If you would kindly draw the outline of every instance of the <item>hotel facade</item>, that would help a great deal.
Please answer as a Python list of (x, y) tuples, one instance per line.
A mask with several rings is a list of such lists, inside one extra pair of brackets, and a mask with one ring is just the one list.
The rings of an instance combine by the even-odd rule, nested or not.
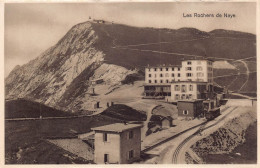
[(145, 69), (145, 77), (144, 94), (146, 98), (165, 98), (166, 101), (175, 102), (179, 100), (207, 99), (211, 97), (213, 92), (213, 60), (202, 59), (204, 60), (186, 60), (182, 62), (181, 66), (164, 65), (158, 66), (147, 66)]

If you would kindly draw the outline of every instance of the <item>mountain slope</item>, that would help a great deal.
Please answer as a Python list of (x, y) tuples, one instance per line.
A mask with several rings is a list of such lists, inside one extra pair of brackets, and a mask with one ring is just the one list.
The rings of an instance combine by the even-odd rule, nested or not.
[[(226, 58), (239, 59), (256, 56), (256, 40), (255, 35), (246, 33), (218, 30), (207, 33), (193, 28), (182, 28), (177, 30), (169, 29), (140, 28), (117, 24), (101, 24), (90, 22), (85, 22), (73, 26), (59, 42), (47, 50), (35, 59), (24, 65), (16, 67), (5, 80), (5, 88), (6, 98), (13, 98), (22, 97), (43, 103), (50, 106), (67, 111), (85, 111), (92, 107), (91, 103), (98, 101), (98, 96), (109, 93), (107, 92), (121, 86), (121, 81), (124, 81), (131, 76), (138, 76), (143, 75), (142, 71), (147, 64), (154, 65), (167, 63), (168, 64), (179, 64), (183, 58), (190, 58), (192, 57), (172, 53), (177, 53), (207, 56), (218, 58)], [(105, 81), (101, 85), (99, 92), (101, 95), (94, 97), (89, 94), (92, 90), (90, 79), (98, 79), (101, 78)], [(138, 73), (140, 75), (132, 75)], [(167, 52), (172, 54), (164, 53)]]

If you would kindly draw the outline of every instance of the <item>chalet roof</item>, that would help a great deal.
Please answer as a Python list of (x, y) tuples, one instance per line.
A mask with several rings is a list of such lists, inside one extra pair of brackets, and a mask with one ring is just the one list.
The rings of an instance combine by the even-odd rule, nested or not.
[(172, 121), (174, 119), (170, 116), (165, 116), (167, 117), (164, 117), (160, 120), (165, 120), (165, 119), (169, 121)]
[(133, 129), (138, 128), (140, 128), (144, 125), (138, 124), (128, 124), (120, 123), (116, 123), (114, 124), (106, 125), (98, 127), (91, 128), (91, 130), (98, 131), (111, 132), (115, 132), (119, 133), (124, 131)]

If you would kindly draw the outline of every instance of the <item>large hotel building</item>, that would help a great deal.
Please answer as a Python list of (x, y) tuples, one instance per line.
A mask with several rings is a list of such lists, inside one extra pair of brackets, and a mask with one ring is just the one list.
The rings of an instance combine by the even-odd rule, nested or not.
[(164, 65), (160, 66), (147, 66), (145, 69), (145, 78), (144, 93), (146, 98), (164, 98), (168, 101), (175, 102), (179, 100), (206, 99), (211, 97), (213, 92), (213, 61), (208, 59), (204, 59), (200, 60), (187, 60), (183, 61), (181, 66)]

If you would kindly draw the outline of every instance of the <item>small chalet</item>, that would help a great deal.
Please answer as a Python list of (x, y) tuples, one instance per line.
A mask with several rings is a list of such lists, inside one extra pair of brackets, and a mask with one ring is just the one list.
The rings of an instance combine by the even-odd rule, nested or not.
[(162, 126), (162, 128), (169, 128), (173, 126), (172, 122), (173, 120), (174, 119), (170, 116), (168, 116), (163, 118), (162, 118), (161, 122)]

